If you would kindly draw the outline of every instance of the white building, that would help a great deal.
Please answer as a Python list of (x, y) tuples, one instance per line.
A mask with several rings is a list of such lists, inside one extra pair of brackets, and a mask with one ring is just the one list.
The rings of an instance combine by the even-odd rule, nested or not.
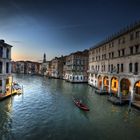
[(140, 23), (138, 23), (134, 25), (125, 29), (109, 38), (95, 46), (89, 50), (89, 67), (88, 74), (89, 72), (89, 77), (88, 81), (89, 85), (96, 87), (102, 90), (107, 90), (110, 94), (110, 92), (117, 96), (121, 96), (122, 95), (131, 97), (132, 101), (140, 101)]
[(80, 51), (73, 53), (72, 53), (68, 56), (66, 58), (66, 66), (64, 67), (65, 71), (64, 79), (67, 81), (71, 82), (75, 83), (73, 82), (78, 83), (87, 82), (88, 80), (88, 76), (87, 72), (88, 66), (88, 50), (84, 50), (86, 51)]
[(12, 46), (6, 43), (5, 42), (4, 40), (0, 40), (0, 97), (3, 96), (10, 94), (11, 94), (11, 86), (12, 82), (11, 69), (11, 48)]

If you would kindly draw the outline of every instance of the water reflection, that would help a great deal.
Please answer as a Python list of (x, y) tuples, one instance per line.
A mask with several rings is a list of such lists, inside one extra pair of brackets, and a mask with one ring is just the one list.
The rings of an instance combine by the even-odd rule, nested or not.
[[(0, 102), (0, 127), (1, 125), (0, 138), (2, 140), (31, 140), (47, 140), (67, 140), (85, 140), (85, 139), (89, 140), (96, 139), (112, 140), (124, 139), (131, 140), (131, 139), (135, 140), (139, 139), (140, 135), (139, 133), (140, 127), (140, 112), (132, 107), (132, 112), (128, 112), (128, 106), (120, 107), (115, 106), (111, 104), (107, 101), (106, 96), (100, 96), (94, 93), (95, 90), (91, 87), (85, 84), (73, 84), (66, 82), (62, 80), (54, 79), (47, 79), (43, 77), (24, 75), (15, 75), (15, 81), (17, 81), (24, 86), (24, 94), (19, 96), (15, 96), (4, 101)], [(72, 96), (79, 98), (90, 108), (90, 112), (85, 112), (76, 107), (72, 100)]]
[(3, 140), (3, 139), (7, 139), (11, 138), (12, 134), (11, 135), (12, 123), (12, 115), (11, 117), (12, 109), (13, 101), (11, 97), (10, 98), (4, 101), (1, 101), (0, 108), (0, 129), (3, 131), (0, 131), (0, 135), (2, 139)]

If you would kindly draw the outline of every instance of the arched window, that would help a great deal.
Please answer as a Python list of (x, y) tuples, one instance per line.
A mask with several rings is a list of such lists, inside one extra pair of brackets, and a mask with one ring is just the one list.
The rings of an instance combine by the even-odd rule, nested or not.
[(129, 72), (132, 72), (132, 63), (130, 63), (129, 66)]

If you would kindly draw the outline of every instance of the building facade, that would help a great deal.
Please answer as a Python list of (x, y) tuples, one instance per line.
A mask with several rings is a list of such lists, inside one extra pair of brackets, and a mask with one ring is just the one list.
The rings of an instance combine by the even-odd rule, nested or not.
[(63, 78), (63, 68), (65, 64), (65, 58), (67, 58), (62, 56), (60, 57), (55, 57), (55, 58), (51, 60), (51, 77), (56, 78), (64, 79)]
[(0, 96), (3, 96), (11, 94), (12, 79), (11, 70), (11, 50), (12, 46), (6, 43), (5, 42), (4, 40), (0, 40)]
[(88, 76), (87, 72), (88, 66), (88, 50), (84, 50), (86, 51), (81, 51), (80, 53), (80, 51), (73, 53), (66, 57), (66, 61), (65, 72), (64, 79), (65, 79), (70, 82), (87, 82), (88, 80)]
[(12, 71), (13, 73), (26, 74), (41, 74), (41, 63), (29, 61), (14, 61), (16, 62), (12, 62)]
[(126, 96), (131, 97), (132, 102), (133, 101), (140, 100), (140, 23), (138, 23), (125, 29), (109, 38), (93, 47), (89, 49), (89, 69), (88, 71), (89, 77), (88, 81), (89, 85), (93, 86), (101, 90), (106, 90), (110, 93), (112, 93), (117, 96)]

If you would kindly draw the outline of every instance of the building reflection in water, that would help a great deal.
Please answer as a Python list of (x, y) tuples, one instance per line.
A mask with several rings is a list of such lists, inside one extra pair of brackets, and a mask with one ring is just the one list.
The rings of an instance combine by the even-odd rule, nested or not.
[(0, 139), (3, 140), (12, 139), (12, 135), (11, 131), (12, 127), (12, 109), (13, 101), (13, 97), (11, 97), (3, 101), (1, 101), (0, 108), (0, 114), (1, 112), (0, 119), (0, 129), (1, 127), (0, 135)]

